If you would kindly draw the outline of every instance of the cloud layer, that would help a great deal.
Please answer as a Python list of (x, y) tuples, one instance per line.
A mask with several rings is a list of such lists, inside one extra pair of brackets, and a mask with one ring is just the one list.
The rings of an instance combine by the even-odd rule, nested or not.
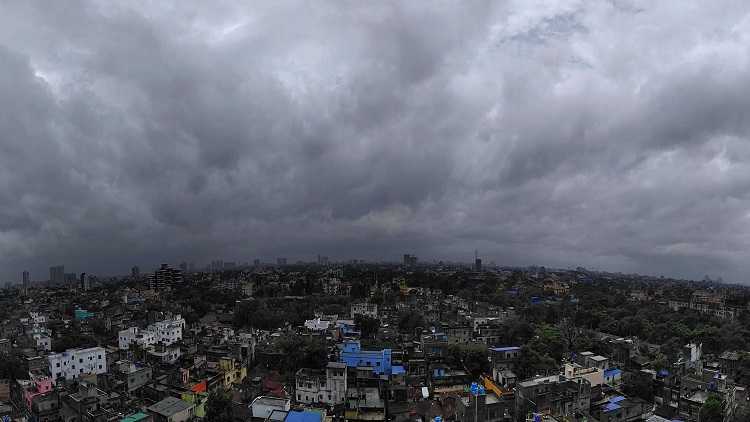
[(46, 279), (46, 267), (63, 262), (71, 270), (118, 274), (139, 263), (145, 270), (161, 261), (203, 263), (215, 257), (250, 262), (254, 257), (312, 258), (317, 252), (337, 258), (393, 259), (410, 251), (424, 258), (468, 260), (477, 247), (487, 262), (575, 266), (691, 277), (716, 276), (743, 282), (750, 267), (750, 6), (745, 2), (611, 0), (607, 2), (521, 0), (508, 2), (194, 2), (7, 2), (0, 20), (0, 279), (17, 280), (22, 269), (31, 269), (33, 279)]

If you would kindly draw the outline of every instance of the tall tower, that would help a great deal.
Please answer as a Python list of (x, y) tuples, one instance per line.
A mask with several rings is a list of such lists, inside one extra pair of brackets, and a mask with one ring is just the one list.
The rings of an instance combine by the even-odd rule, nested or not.
[(482, 271), (482, 262), (481, 258), (478, 257), (478, 250), (475, 249), (475, 254), (474, 269), (477, 273), (478, 272)]
[(26, 296), (28, 295), (28, 291), (30, 286), (30, 275), (29, 271), (23, 271), (22, 276), (22, 283), (23, 295)]
[(59, 285), (63, 285), (65, 282), (65, 269), (63, 265), (56, 266), (50, 267), (50, 281), (54, 284)]

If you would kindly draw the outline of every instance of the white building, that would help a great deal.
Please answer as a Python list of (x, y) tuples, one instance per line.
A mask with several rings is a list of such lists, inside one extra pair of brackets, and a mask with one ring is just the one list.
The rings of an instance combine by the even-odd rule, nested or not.
[(164, 346), (160, 345), (160, 346), (154, 348), (147, 353), (157, 359), (163, 363), (168, 364), (173, 364), (177, 362), (181, 356), (181, 350), (178, 345), (168, 346)]
[(355, 303), (351, 305), (351, 318), (353, 318), (357, 315), (363, 315), (372, 318), (378, 318), (378, 309), (377, 304), (365, 302), (361, 303)]
[(170, 345), (179, 341), (182, 340), (182, 333), (185, 326), (185, 320), (179, 315), (177, 315), (173, 318), (157, 322), (148, 326), (147, 329), (155, 333), (157, 343), (162, 343), (166, 345)]
[(137, 327), (133, 327), (120, 331), (118, 335), (119, 346), (120, 350), (128, 350), (131, 344), (137, 344), (143, 347), (151, 346), (160, 343), (166, 345), (171, 345), (182, 340), (185, 321), (179, 314), (173, 318), (161, 321), (150, 325), (145, 329), (141, 329)]
[(320, 318), (316, 318), (312, 320), (306, 320), (304, 324), (305, 328), (312, 331), (325, 331), (329, 329), (331, 325), (331, 321), (323, 320)]
[(119, 350), (128, 350), (132, 344), (137, 344), (144, 348), (152, 345), (156, 343), (156, 335), (153, 331), (147, 330), (142, 330), (137, 327), (133, 327), (120, 331), (118, 334)]
[(51, 337), (46, 334), (36, 334), (32, 336), (36, 343), (36, 349), (39, 351), (51, 351)]
[(291, 406), (291, 403), (289, 399), (279, 398), (268, 396), (259, 396), (254, 399), (250, 405), (253, 418), (258, 418), (269, 421), (283, 421), (290, 410)]
[(64, 352), (51, 354), (48, 356), (49, 366), (49, 370), (54, 381), (61, 377), (69, 380), (76, 379), (84, 374), (102, 374), (107, 372), (106, 352), (104, 348), (100, 347), (94, 347), (85, 349), (70, 349)]
[(347, 388), (347, 372), (345, 363), (335, 362), (330, 362), (327, 366), (325, 373), (305, 368), (299, 370), (296, 374), (296, 401), (305, 404), (321, 403), (332, 406), (345, 403)]

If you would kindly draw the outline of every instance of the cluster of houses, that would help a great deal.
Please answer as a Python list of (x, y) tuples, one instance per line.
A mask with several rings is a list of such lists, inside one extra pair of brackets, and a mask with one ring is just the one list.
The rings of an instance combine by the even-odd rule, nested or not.
[[(0, 419), (42, 422), (128, 422), (212, 420), (211, 400), (221, 400), (224, 421), (326, 422), (431, 421), (482, 422), (541, 421), (548, 422), (699, 421), (701, 408), (710, 398), (720, 398), (727, 422), (747, 408), (746, 387), (737, 383), (744, 353), (729, 350), (717, 356), (704, 355), (700, 344), (686, 344), (676, 361), (653, 364), (660, 356), (660, 346), (599, 332), (587, 332), (594, 345), (588, 350), (566, 350), (561, 361), (539, 373), (528, 374), (529, 350), (509, 337), (508, 326), (522, 318), (525, 310), (467, 299), (433, 288), (409, 286), (404, 275), (370, 284), (364, 298), (349, 301), (340, 316), (315, 309), (315, 318), (274, 330), (236, 327), (233, 318), (234, 310), (260, 289), (290, 289), (302, 279), (302, 272), (288, 273), (261, 273), (264, 284), (246, 275), (234, 279), (212, 273), (194, 277), (193, 283), (213, 282), (212, 289), (238, 292), (237, 303), (213, 306), (203, 318), (192, 318), (188, 299), (174, 300), (179, 285), (162, 290), (116, 286), (71, 293), (55, 289), (39, 289), (18, 301), (0, 327), (0, 359), (17, 365), (0, 378)], [(581, 278), (538, 271), (533, 275), (544, 298), (534, 296), (525, 307), (571, 299), (570, 290)], [(715, 318), (733, 318), (722, 297), (696, 293), (687, 304), (673, 300), (667, 306), (693, 309)], [(312, 359), (287, 359), (286, 354), (305, 354), (304, 350), (286, 350), (279, 346), (294, 336), (324, 349), (326, 358), (313, 365), (290, 367), (289, 362)], [(322, 296), (348, 294), (356, 283), (346, 279), (340, 269), (327, 269), (316, 278)], [(376, 322), (377, 329), (363, 336), (362, 318)], [(652, 397), (634, 393), (628, 385), (646, 386)], [(516, 298), (523, 285), (502, 292)], [(470, 280), (482, 280), (484, 273), (472, 272)], [(632, 300), (652, 300), (646, 294), (632, 296)], [(79, 344), (74, 347), (62, 347), (73, 339)], [(292, 295), (287, 300), (301, 301), (306, 298)]]

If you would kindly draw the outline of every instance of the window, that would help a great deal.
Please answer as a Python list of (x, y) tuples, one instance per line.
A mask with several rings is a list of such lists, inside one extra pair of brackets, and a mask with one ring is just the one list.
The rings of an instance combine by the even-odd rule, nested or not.
[(56, 364), (56, 367), (60, 368), (58, 367), (60, 367), (60, 363), (58, 361)]

